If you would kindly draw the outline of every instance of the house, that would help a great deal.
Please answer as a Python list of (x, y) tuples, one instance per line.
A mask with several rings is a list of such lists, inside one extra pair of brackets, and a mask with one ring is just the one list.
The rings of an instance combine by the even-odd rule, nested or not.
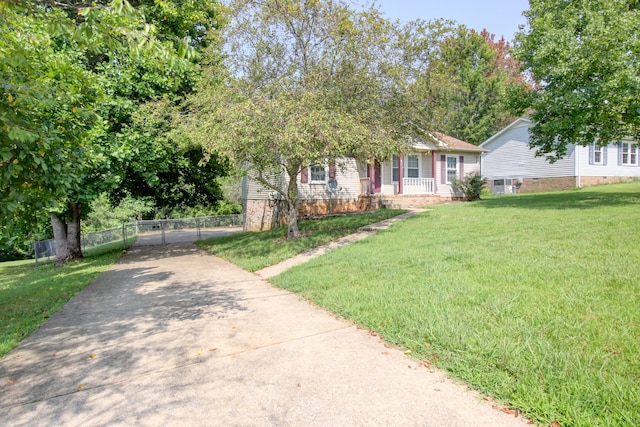
[(481, 144), (486, 151), (482, 156), (482, 176), (487, 178), (492, 192), (498, 194), (558, 190), (562, 190), (586, 186), (634, 180), (640, 178), (640, 166), (637, 142), (626, 140), (600, 147), (593, 143), (588, 146), (572, 145), (568, 146), (566, 156), (552, 164), (543, 157), (535, 157), (535, 150), (530, 149), (529, 142), (530, 130), (534, 124), (526, 118), (519, 118)]
[[(449, 201), (458, 197), (451, 187), (452, 180), (480, 170), (480, 156), (485, 149), (434, 131), (427, 134), (426, 138), (412, 141), (410, 152), (394, 155), (390, 159), (374, 160), (368, 163), (351, 158), (341, 158), (332, 163), (308, 165), (298, 177), (300, 216), (372, 210), (381, 207), (398, 207), (421, 206)], [(280, 222), (282, 211), (277, 192), (265, 188), (249, 175), (243, 179), (242, 192), (246, 231), (269, 229)], [(271, 182), (284, 188), (287, 184), (285, 175), (272, 175)]]

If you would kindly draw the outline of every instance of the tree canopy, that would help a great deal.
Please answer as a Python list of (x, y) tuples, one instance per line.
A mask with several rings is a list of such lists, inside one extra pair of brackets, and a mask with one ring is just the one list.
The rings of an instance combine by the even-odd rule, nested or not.
[[(380, 73), (381, 62), (378, 55), (385, 45), (384, 30), (388, 24), (375, 9), (357, 13), (341, 0), (317, 1), (270, 0), (252, 1), (241, 0), (232, 3), (230, 22), (223, 35), (226, 56), (222, 60), (223, 67), (211, 66), (200, 89), (190, 100), (188, 120), (190, 131), (210, 153), (219, 153), (250, 169), (254, 179), (279, 194), (286, 204), (289, 239), (297, 236), (298, 187), (297, 178), (303, 168), (347, 155), (364, 159), (375, 156), (384, 157), (393, 151), (398, 152), (404, 144), (386, 107), (384, 79)], [(287, 177), (287, 188), (274, 184), (270, 177), (280, 173)]]
[(413, 123), (417, 129), (436, 130), (474, 144), (481, 143), (514, 119), (509, 94), (517, 88), (521, 92), (526, 92), (529, 86), (520, 73), (520, 65), (509, 53), (510, 44), (503, 39), (496, 41), (494, 36), (485, 30), (480, 32), (446, 21), (437, 20), (429, 22), (416, 22), (408, 24), (402, 31), (404, 35), (399, 41), (404, 58), (411, 58), (404, 65), (410, 68), (403, 73), (406, 86), (402, 91), (403, 95), (398, 114), (405, 115), (408, 122)]
[[(146, 180), (149, 188), (161, 182), (157, 175), (164, 172), (163, 179), (175, 179), (181, 185), (192, 178), (203, 181), (202, 175), (222, 172), (221, 168), (206, 169), (190, 174), (166, 174), (175, 163), (177, 171), (193, 170), (199, 161), (188, 144), (174, 146), (171, 150), (149, 149), (157, 135), (142, 122), (134, 123), (133, 115), (140, 107), (161, 97), (177, 102), (194, 88), (198, 77), (198, 49), (206, 47), (212, 39), (206, 35), (218, 25), (218, 3), (199, 0), (165, 2), (113, 0), (88, 4), (76, 1), (50, 3), (40, 2), (0, 3), (0, 71), (2, 75), (0, 91), (0, 151), (2, 212), (21, 217), (26, 207), (50, 210), (59, 263), (82, 256), (80, 248), (80, 219), (92, 200), (104, 191), (124, 188), (127, 183)], [(173, 194), (189, 204), (192, 193)], [(163, 163), (158, 165), (158, 152), (164, 153)]]
[(518, 94), (517, 99), (521, 111), (530, 110), (534, 124), (530, 143), (541, 154), (553, 159), (565, 156), (567, 144), (587, 144), (595, 142), (602, 145), (628, 137), (640, 137), (640, 3), (636, 0), (531, 0), (529, 10), (525, 12), (527, 26), (516, 35), (515, 54), (536, 84), (536, 90), (528, 94)]

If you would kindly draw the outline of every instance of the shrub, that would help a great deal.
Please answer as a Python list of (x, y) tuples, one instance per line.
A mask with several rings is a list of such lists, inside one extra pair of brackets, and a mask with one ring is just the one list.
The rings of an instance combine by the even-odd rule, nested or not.
[(452, 187), (455, 193), (463, 196), (468, 201), (473, 201), (481, 199), (481, 193), (483, 188), (487, 182), (487, 178), (482, 178), (478, 171), (465, 176), (462, 180), (456, 179), (452, 181)]

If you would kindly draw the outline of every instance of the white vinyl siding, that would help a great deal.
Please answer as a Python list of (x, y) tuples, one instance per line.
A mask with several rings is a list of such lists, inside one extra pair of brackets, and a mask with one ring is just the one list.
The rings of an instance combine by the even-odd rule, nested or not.
[(535, 151), (528, 148), (529, 130), (533, 123), (525, 119), (518, 120), (492, 137), (481, 146), (489, 152), (482, 155), (482, 175), (490, 180), (496, 180), (510, 178), (596, 177), (640, 177), (640, 166), (633, 167), (622, 165), (624, 159), (622, 148), (631, 145), (636, 147), (636, 155), (634, 160), (632, 152), (627, 151), (626, 161), (640, 163), (637, 148), (632, 141), (626, 140), (621, 143), (614, 143), (602, 148), (600, 158), (596, 155), (595, 144), (587, 146), (568, 146), (567, 155), (555, 163), (549, 163), (542, 157), (535, 157)]
[[(436, 154), (436, 169), (435, 178), (437, 194), (443, 196), (449, 197), (455, 195), (453, 191), (450, 183), (442, 183), (442, 171), (443, 163), (441, 160), (441, 155), (450, 156), (456, 158), (458, 178), (460, 175), (460, 169), (461, 165), (460, 160), (461, 155), (464, 159), (463, 170), (464, 177), (473, 173), (480, 172), (480, 155), (476, 153), (472, 153), (458, 152), (454, 154), (441, 152)], [(444, 165), (446, 180), (448, 177), (446, 174), (447, 163), (445, 159)]]
[[(242, 188), (242, 199), (263, 200), (268, 199), (273, 190), (266, 188), (255, 180), (251, 178), (255, 176), (255, 171), (249, 171), (245, 177), (243, 177)], [(283, 175), (273, 174), (267, 174), (269, 182), (282, 188), (283, 179)]]
[(496, 136), (489, 142), (481, 146), (489, 152), (482, 154), (482, 174), (490, 180), (508, 178), (544, 178), (574, 176), (575, 170), (575, 146), (569, 146), (565, 157), (553, 163), (548, 162), (544, 157), (535, 157), (535, 151), (529, 148), (529, 135), (530, 121), (525, 124), (514, 127)]
[[(328, 200), (330, 195), (333, 200), (340, 199), (352, 200), (357, 199), (360, 194), (360, 177), (366, 177), (366, 166), (358, 164), (355, 159), (349, 158), (336, 159), (336, 174), (335, 178), (338, 190), (334, 193), (330, 193), (327, 188), (326, 181), (315, 183), (312, 179), (312, 171), (309, 167), (308, 177), (309, 175), (309, 184), (304, 184), (300, 182), (300, 175), (298, 178), (298, 186), (299, 196), (301, 200)], [(327, 180), (329, 176), (328, 168), (325, 168), (325, 176)]]

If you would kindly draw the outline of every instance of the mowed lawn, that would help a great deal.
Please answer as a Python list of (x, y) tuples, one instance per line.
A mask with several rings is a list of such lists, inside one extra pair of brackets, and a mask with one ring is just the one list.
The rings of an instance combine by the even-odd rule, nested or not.
[(577, 191), (497, 197), (473, 203), (461, 203), (436, 206), (434, 210), (401, 222), (369, 238), (292, 269), (271, 280), (278, 285), (299, 293), (316, 303), (379, 333), (387, 341), (410, 351), (412, 356), (444, 369), (507, 406), (544, 425), (557, 421), (562, 426), (640, 426), (640, 183), (585, 188)]
[(216, 237), (196, 242), (202, 249), (232, 262), (249, 271), (256, 271), (262, 268), (276, 264), (303, 252), (344, 236), (357, 232), (358, 228), (397, 216), (407, 211), (395, 209), (384, 209), (373, 212), (329, 217), (318, 219), (300, 220), (298, 224), (302, 237), (291, 240), (285, 240), (287, 230), (285, 226), (261, 233), (251, 232), (222, 237)]

